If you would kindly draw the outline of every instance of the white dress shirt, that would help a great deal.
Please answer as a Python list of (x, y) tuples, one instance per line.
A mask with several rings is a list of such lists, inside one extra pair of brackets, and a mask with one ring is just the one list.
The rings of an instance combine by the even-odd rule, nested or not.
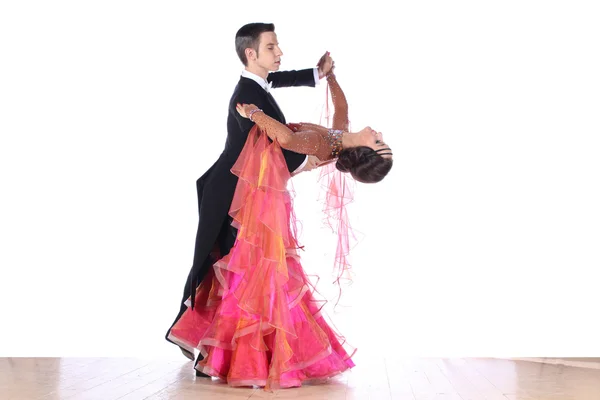
[[(258, 83), (265, 91), (269, 92), (272, 86), (272, 83), (267, 81), (261, 77), (255, 74), (244, 69), (242, 72), (241, 76), (251, 79)], [(320, 82), (319, 77), (318, 68), (313, 68), (314, 74), (315, 85), (318, 85)], [(297, 173), (304, 168), (308, 160), (308, 156), (306, 156), (304, 161), (292, 174)]]

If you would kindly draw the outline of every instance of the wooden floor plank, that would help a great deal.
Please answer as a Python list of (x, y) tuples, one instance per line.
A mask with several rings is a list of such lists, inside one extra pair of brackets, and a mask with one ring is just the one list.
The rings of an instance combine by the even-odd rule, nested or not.
[(361, 357), (356, 359), (357, 366), (348, 372), (324, 381), (308, 384), (302, 387), (269, 392), (259, 388), (233, 388), (217, 378), (195, 378), (191, 362), (182, 360), (152, 360), (108, 358), (0, 358), (0, 400), (136, 400), (199, 399), (204, 398), (246, 400), (273, 399), (307, 399), (347, 400), (356, 399), (409, 400), (592, 400), (600, 399), (600, 369), (586, 368), (510, 359), (438, 359), (434, 358), (408, 359), (393, 357), (389, 353), (387, 357)]

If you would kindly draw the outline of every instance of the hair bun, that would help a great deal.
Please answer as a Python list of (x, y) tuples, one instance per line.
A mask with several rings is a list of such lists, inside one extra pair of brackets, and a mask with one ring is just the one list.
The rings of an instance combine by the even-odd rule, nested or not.
[(342, 151), (340, 154), (338, 159), (336, 163), (336, 168), (342, 172), (348, 172), (352, 169), (356, 162), (356, 157), (353, 157), (353, 152), (346, 151)]
[(344, 172), (348, 172), (350, 171), (350, 167), (340, 160), (339, 159), (336, 163), (336, 167), (339, 171)]
[(336, 167), (339, 171), (350, 173), (355, 180), (364, 183), (373, 183), (381, 181), (389, 172), (393, 164), (391, 158), (385, 158), (380, 155), (370, 147), (364, 146), (358, 146), (344, 149), (339, 153)]

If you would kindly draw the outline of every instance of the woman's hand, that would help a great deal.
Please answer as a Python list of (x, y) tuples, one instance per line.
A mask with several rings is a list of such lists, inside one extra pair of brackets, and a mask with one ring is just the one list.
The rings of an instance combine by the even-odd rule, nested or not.
[(327, 51), (320, 59), (317, 64), (319, 76), (319, 80), (333, 72), (333, 68), (335, 67), (335, 64), (331, 56), (329, 51)]
[(253, 104), (242, 104), (238, 103), (236, 107), (236, 109), (240, 115), (244, 118), (249, 118), (249, 114), (252, 110), (257, 109), (259, 108)]

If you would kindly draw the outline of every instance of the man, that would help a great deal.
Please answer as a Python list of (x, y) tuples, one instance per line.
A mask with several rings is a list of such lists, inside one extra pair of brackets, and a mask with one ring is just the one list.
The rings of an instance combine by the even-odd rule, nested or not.
[[(194, 360), (194, 350), (180, 343), (171, 334), (171, 329), (189, 306), (185, 303), (189, 297), (193, 309), (196, 289), (216, 261), (229, 253), (235, 242), (237, 232), (231, 225), (231, 219), (228, 214), (237, 183), (237, 177), (230, 172), (246, 142), (248, 133), (254, 124), (247, 119), (241, 117), (236, 110), (237, 103), (255, 104), (268, 115), (282, 123), (286, 123), (285, 117), (272, 96), (269, 92), (270, 88), (300, 86), (315, 86), (331, 69), (333, 62), (328, 52), (322, 56), (316, 68), (295, 71), (271, 72), (279, 70), (282, 53), (272, 24), (252, 23), (244, 26), (237, 32), (235, 41), (237, 54), (245, 68), (230, 100), (227, 124), (227, 137), (224, 151), (216, 162), (197, 182), (197, 189), (199, 209), (199, 224), (197, 233), (193, 263), (186, 283), (179, 313), (166, 335), (167, 340), (178, 345), (185, 356)], [(289, 171), (295, 173), (312, 169), (317, 165), (318, 161), (315, 157), (310, 157), (285, 150), (283, 152)], [(203, 358), (200, 354), (195, 364)], [(198, 371), (197, 376), (206, 376)]]

